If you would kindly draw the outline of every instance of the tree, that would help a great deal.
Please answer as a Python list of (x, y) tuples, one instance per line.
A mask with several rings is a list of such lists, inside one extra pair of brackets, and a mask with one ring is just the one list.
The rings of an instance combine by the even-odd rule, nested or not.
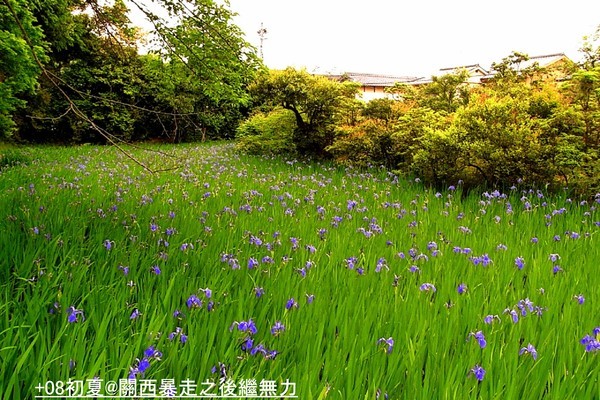
[(139, 58), (136, 45), (137, 31), (131, 27), (127, 15), (128, 11), (122, 0), (116, 0), (111, 4), (100, 5), (94, 0), (85, 1), (71, 0), (52, 0), (48, 1), (34, 0), (31, 4), (40, 27), (47, 36), (48, 59), (41, 66), (43, 70), (36, 93), (25, 98), (29, 105), (18, 117), (20, 128), (19, 138), (31, 141), (90, 142), (104, 142), (116, 140), (129, 140), (133, 138), (134, 123), (140, 111), (127, 106), (136, 102), (136, 96), (141, 86)]
[(158, 35), (157, 41), (160, 47), (155, 51), (164, 64), (164, 69), (153, 61), (152, 84), (165, 107), (160, 109), (173, 115), (162, 115), (162, 125), (171, 132), (170, 136), (174, 141), (191, 140), (208, 137), (223, 137), (232, 138), (239, 122), (248, 109), (251, 100), (247, 88), (263, 65), (256, 53), (256, 49), (243, 39), (243, 32), (231, 22), (234, 15), (228, 7), (228, 2), (220, 5), (211, 0), (176, 1), (170, 0), (158, 0), (156, 3), (177, 22), (174, 26), (146, 9), (141, 2), (133, 0), (134, 4), (143, 11), (154, 26)]
[[(157, 0), (152, 3), (170, 15), (168, 22), (146, 8), (147, 1), (131, 1), (143, 11), (156, 28), (158, 46), (154, 56), (138, 55), (137, 43), (140, 37), (138, 29), (132, 26), (128, 18), (128, 10), (123, 0), (0, 0), (7, 4), (17, 3), (27, 14), (21, 17), (3, 12), (3, 24), (12, 23), (11, 32), (17, 32), (27, 46), (21, 46), (22, 54), (31, 54), (32, 40), (38, 37), (46, 58), (33, 59), (38, 75), (29, 74), (28, 93), (19, 86), (20, 98), (11, 95), (2, 96), (0, 108), (14, 114), (15, 107), (4, 107), (6, 97), (13, 103), (29, 105), (14, 118), (20, 128), (20, 138), (28, 140), (69, 142), (73, 141), (116, 142), (142, 139), (164, 135), (172, 141), (195, 140), (210, 137), (233, 137), (236, 126), (249, 106), (248, 85), (261, 65), (252, 47), (242, 39), (243, 34), (231, 21), (233, 15), (226, 5), (217, 4), (211, 0)], [(26, 72), (27, 57), (14, 57), (13, 61), (0, 63), (0, 75), (5, 76), (5, 63), (15, 71)], [(31, 21), (32, 34), (23, 29), (15, 30), (21, 21)], [(2, 78), (3, 95), (7, 86)]]
[(461, 69), (452, 74), (447, 74), (440, 76), (433, 76), (432, 81), (423, 88), (422, 92), (423, 96), (421, 100), (422, 105), (427, 106), (436, 111), (443, 111), (450, 113), (455, 111), (461, 106), (468, 104), (469, 100), (469, 88), (467, 82), (470, 73), (465, 69)]
[(600, 24), (594, 33), (590, 36), (585, 36), (583, 44), (581, 48), (579, 49), (582, 54), (583, 52), (584, 60), (582, 67), (586, 69), (593, 69), (600, 65)]
[(293, 144), (300, 153), (318, 154), (323, 155), (327, 146), (332, 145), (334, 138), (334, 127), (336, 119), (340, 117), (341, 106), (349, 99), (354, 99), (358, 90), (357, 84), (349, 82), (336, 82), (325, 77), (312, 75), (305, 71), (289, 68), (279, 71), (271, 71), (261, 74), (251, 86), (250, 89), (257, 104), (264, 104), (272, 107), (279, 106), (293, 112), (297, 124), (293, 137)]
[(0, 5), (0, 138), (7, 137), (13, 133), (16, 126), (11, 115), (19, 108), (27, 104), (18, 96), (24, 93), (31, 93), (36, 89), (38, 77), (41, 71), (36, 60), (46, 60), (45, 45), (43, 41), (43, 32), (36, 24), (35, 19), (27, 1), (21, 0), (1, 0)]

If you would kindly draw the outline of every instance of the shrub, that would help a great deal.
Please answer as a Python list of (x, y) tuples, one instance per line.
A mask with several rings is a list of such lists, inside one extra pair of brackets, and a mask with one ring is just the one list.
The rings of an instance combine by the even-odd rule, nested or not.
[(279, 108), (272, 111), (266, 114), (262, 113), (257, 113), (241, 124), (238, 128), (236, 133), (237, 141), (237, 149), (243, 152), (251, 154), (276, 154), (293, 153), (295, 150), (292, 139), (296, 124), (294, 115), (291, 111)]

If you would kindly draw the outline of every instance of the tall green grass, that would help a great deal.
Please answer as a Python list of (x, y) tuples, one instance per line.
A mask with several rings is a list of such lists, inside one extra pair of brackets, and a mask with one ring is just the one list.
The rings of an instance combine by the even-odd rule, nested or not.
[[(518, 187), (505, 194), (463, 195), (459, 187), (439, 193), (376, 169), (362, 171), (321, 164), (237, 155), (225, 144), (160, 148), (175, 157), (132, 148), (132, 155), (155, 169), (179, 164), (179, 168), (153, 175), (111, 147), (27, 148), (29, 163), (0, 171), (0, 275), (2, 302), (0, 306), (0, 391), (5, 398), (30, 398), (40, 394), (35, 388), (39, 383), (98, 377), (106, 381), (124, 379), (151, 344), (163, 354), (160, 360), (152, 359), (144, 379), (219, 380), (211, 367), (224, 363), (229, 378), (296, 382), (296, 394), (303, 399), (376, 399), (426, 399), (483, 398), (487, 399), (596, 398), (600, 395), (598, 353), (586, 352), (579, 340), (600, 324), (598, 205)], [(257, 326), (254, 342), (279, 352), (273, 360), (243, 351), (240, 346), (248, 335), (231, 324), (252, 319)], [(514, 324), (505, 309), (520, 311), (516, 304), (525, 299), (540, 307), (541, 316), (528, 312)], [(193, 293), (203, 302), (202, 308), (188, 308), (185, 303)], [(482, 331), (488, 344), (483, 349), (468, 333)], [(481, 383), (469, 371), (477, 364), (487, 371)], [(530, 343), (537, 349), (538, 359), (518, 352)], [(70, 306), (83, 311), (76, 323), (68, 323)], [(475, 265), (473, 258), (487, 254), (492, 261), (488, 266)], [(269, 330), (279, 320), (286, 328), (275, 337)], [(179, 327), (188, 340), (168, 336)], [(394, 338), (392, 352), (378, 339)], [(434, 284), (436, 292), (419, 290), (422, 283)], [(285, 309), (290, 297), (298, 302), (298, 308)], [(485, 315), (499, 315), (493, 324), (484, 323)], [(258, 268), (248, 269), (250, 257), (260, 262)], [(456, 290), (462, 282), (469, 288), (463, 295)], [(521, 256), (526, 264), (520, 270), (514, 263)], [(351, 269), (346, 261), (351, 256), (357, 260)], [(239, 270), (224, 260), (238, 260)], [(264, 296), (255, 296), (256, 287), (264, 289)], [(211, 299), (200, 289), (211, 288)], [(558, 254), (560, 259), (552, 263), (550, 254)], [(573, 296), (584, 295), (583, 305)], [(135, 308), (141, 316), (130, 319)], [(261, 262), (268, 255), (274, 262)], [(557, 264), (563, 271), (552, 273)]]

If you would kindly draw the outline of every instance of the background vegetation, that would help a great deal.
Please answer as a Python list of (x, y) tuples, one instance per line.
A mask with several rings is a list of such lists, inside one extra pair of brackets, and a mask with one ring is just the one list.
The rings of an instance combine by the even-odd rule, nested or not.
[[(232, 138), (238, 124), (249, 104), (249, 98), (246, 88), (261, 64), (252, 48), (244, 41), (242, 31), (231, 23), (232, 13), (226, 5), (219, 5), (209, 0), (186, 2), (163, 0), (154, 2), (152, 12), (142, 3), (133, 2), (147, 17), (154, 29), (153, 35), (146, 36), (129, 22), (127, 9), (122, 1), (105, 2), (94, 0), (1, 0), (0, 5), (0, 124), (0, 136), (14, 141), (68, 143), (106, 143), (155, 139), (172, 142), (201, 140), (209, 138)], [(140, 54), (141, 47), (157, 49), (149, 54)]]
[[(337, 100), (320, 95), (317, 78), (296, 70), (274, 71), (260, 76), (250, 90), (265, 112), (265, 106), (289, 108), (298, 114), (296, 131), (302, 140), (293, 140), (281, 151), (330, 155), (342, 164), (366, 167), (370, 165), (383, 166), (405, 176), (418, 176), (426, 182), (440, 188), (461, 180), (466, 187), (510, 187), (518, 182), (533, 186), (548, 186), (554, 189), (568, 187), (580, 195), (593, 195), (600, 190), (600, 69), (597, 65), (600, 55), (597, 46), (594, 52), (588, 52), (582, 65), (564, 65), (558, 82), (550, 72), (534, 66), (523, 69), (518, 66), (528, 59), (526, 55), (515, 53), (494, 65), (495, 77), (483, 85), (469, 85), (466, 70), (434, 78), (430, 84), (419, 86), (398, 85), (391, 90), (396, 99), (379, 99), (365, 103), (356, 99), (351, 84), (329, 82), (341, 91), (326, 90), (327, 95), (337, 95)], [(246, 149), (246, 142), (241, 141), (238, 148)], [(315, 114), (320, 116), (307, 125), (304, 120), (312, 121)]]
[[(431, 83), (423, 86), (397, 86), (391, 90), (396, 99), (365, 102), (356, 99), (357, 84), (332, 80), (290, 68), (280, 71), (267, 71), (231, 19), (233, 15), (226, 2), (222, 6), (210, 0), (157, 0), (153, 6), (161, 8), (165, 19), (150, 11), (143, 2), (132, 1), (153, 26), (153, 36), (145, 36), (129, 22), (126, 5), (120, 0), (106, 3), (95, 0), (0, 0), (0, 137), (17, 142), (42, 143), (114, 143), (153, 140), (176, 142), (239, 137), (238, 149), (249, 153), (294, 154), (333, 159), (342, 164), (359, 166), (380, 165), (403, 176), (419, 176), (425, 183), (440, 187), (462, 180), (464, 187), (510, 187), (518, 182), (555, 189), (567, 187), (579, 195), (588, 196), (600, 191), (600, 38), (598, 32), (583, 41), (583, 62), (565, 67), (558, 82), (552, 74), (535, 67), (519, 68), (527, 56), (515, 52), (493, 66), (495, 77), (484, 85), (469, 85), (466, 71), (433, 78)], [(150, 54), (139, 54), (148, 45), (154, 49)]]

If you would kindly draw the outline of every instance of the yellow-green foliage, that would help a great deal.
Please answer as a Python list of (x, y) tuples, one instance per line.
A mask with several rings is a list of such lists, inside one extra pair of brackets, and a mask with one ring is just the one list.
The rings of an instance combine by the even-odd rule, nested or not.
[(533, 185), (568, 186), (579, 194), (593, 194), (600, 189), (600, 166), (598, 154), (600, 141), (600, 105), (590, 88), (597, 83), (592, 79), (584, 79), (575, 74), (570, 82), (562, 89), (553, 81), (529, 83), (523, 79), (505, 79), (472, 89), (450, 108), (444, 93), (421, 89), (413, 91), (409, 101), (400, 101), (406, 108), (396, 106), (394, 115), (384, 111), (391, 109), (384, 103), (364, 108), (358, 123), (340, 128), (334, 144), (328, 148), (340, 162), (365, 166), (371, 164), (384, 165), (401, 174), (419, 176), (424, 182), (440, 186), (453, 184), (462, 179), (467, 186), (509, 186), (522, 181)]
[(293, 113), (288, 110), (278, 108), (268, 113), (258, 113), (252, 116), (238, 127), (236, 135), (238, 139), (237, 144), (237, 148), (242, 151), (251, 154), (273, 154), (290, 153), (294, 152), (292, 137), (296, 127)]

